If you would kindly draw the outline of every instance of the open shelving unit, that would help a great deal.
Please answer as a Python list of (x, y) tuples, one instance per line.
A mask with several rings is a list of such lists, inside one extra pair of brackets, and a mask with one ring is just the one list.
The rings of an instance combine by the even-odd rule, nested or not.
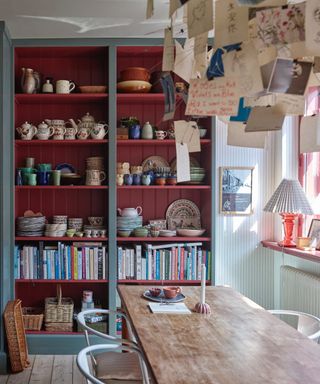
[[(13, 96), (14, 118), (12, 130), (27, 121), (37, 125), (45, 119), (61, 119), (65, 121), (71, 118), (76, 121), (88, 112), (97, 120), (109, 123), (109, 134), (102, 140), (36, 140), (21, 140), (17, 132), (13, 142), (14, 154), (13, 175), (18, 167), (24, 167), (25, 157), (35, 157), (37, 163), (51, 163), (54, 167), (61, 163), (70, 163), (81, 175), (85, 174), (85, 159), (90, 156), (104, 156), (107, 179), (101, 186), (89, 186), (83, 185), (39, 186), (17, 185), (12, 188), (14, 195), (14, 220), (30, 209), (36, 212), (41, 212), (52, 222), (52, 215), (67, 215), (71, 217), (82, 217), (85, 224), (88, 216), (104, 216), (107, 227), (106, 237), (89, 238), (81, 237), (65, 237), (54, 238), (43, 236), (30, 237), (14, 236), (14, 243), (19, 246), (54, 246), (59, 242), (71, 246), (73, 242), (100, 243), (107, 247), (109, 256), (107, 277), (101, 280), (22, 279), (16, 278), (13, 285), (13, 296), (22, 300), (23, 307), (44, 306), (44, 298), (56, 296), (56, 286), (61, 283), (63, 296), (72, 298), (79, 309), (83, 289), (92, 290), (94, 298), (99, 300), (102, 306), (116, 309), (116, 284), (167, 285), (200, 285), (200, 280), (149, 280), (117, 279), (117, 247), (130, 247), (138, 244), (142, 246), (146, 243), (156, 245), (175, 243), (201, 242), (203, 249), (211, 252), (212, 262), (211, 277), (214, 266), (213, 254), (214, 244), (213, 211), (214, 171), (211, 165), (213, 160), (213, 139), (212, 122), (210, 118), (200, 119), (200, 125), (207, 129), (207, 136), (201, 140), (201, 153), (191, 154), (206, 170), (206, 178), (203, 185), (184, 185), (116, 186), (116, 163), (127, 161), (132, 165), (140, 165), (145, 158), (154, 155), (163, 157), (170, 163), (175, 156), (175, 140), (117, 140), (116, 135), (119, 119), (125, 116), (137, 116), (142, 124), (147, 121), (166, 131), (172, 122), (162, 122), (164, 107), (164, 97), (163, 93), (129, 94), (116, 93), (116, 83), (121, 70), (129, 66), (145, 67), (152, 71), (161, 69), (162, 53), (161, 40), (154, 44), (140, 40), (132, 41), (106, 39), (98, 40), (92, 46), (90, 41), (43, 41), (17, 43), (14, 48), (14, 66), (15, 92)], [(166, 208), (176, 199), (189, 199), (199, 207), (202, 217), (202, 227), (207, 230), (202, 237), (118, 237), (116, 231), (116, 208), (143, 206), (143, 225), (151, 219), (165, 218)], [(20, 87), (21, 67), (32, 68), (48, 78), (73, 80), (77, 85), (108, 85), (108, 94), (22, 94)], [(75, 332), (48, 332), (42, 331), (28, 331), (29, 352), (34, 353), (44, 353), (48, 347), (56, 353), (75, 353), (84, 343), (84, 336)], [(185, 106), (181, 97), (177, 96), (175, 120), (190, 119), (185, 113)], [(109, 332), (115, 334), (116, 319), (110, 319), (114, 323), (109, 325)], [(212, 284), (214, 279), (208, 279), (207, 284)]]

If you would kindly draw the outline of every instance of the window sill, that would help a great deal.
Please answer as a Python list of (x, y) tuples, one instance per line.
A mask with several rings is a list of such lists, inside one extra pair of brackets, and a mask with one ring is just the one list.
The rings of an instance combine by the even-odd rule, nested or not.
[(261, 243), (263, 247), (287, 254), (307, 260), (315, 262), (320, 262), (320, 251), (315, 250), (313, 251), (305, 251), (300, 249), (294, 248), (288, 248), (279, 246), (277, 242), (262, 240)]

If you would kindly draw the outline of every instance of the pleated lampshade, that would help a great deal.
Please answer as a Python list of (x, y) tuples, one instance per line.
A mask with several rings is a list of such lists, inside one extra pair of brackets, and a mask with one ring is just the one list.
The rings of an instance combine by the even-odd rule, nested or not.
[(263, 210), (267, 212), (291, 213), (300, 214), (307, 214), (312, 215), (313, 211), (301, 186), (299, 181), (295, 179), (283, 179), (275, 191), (266, 205)]

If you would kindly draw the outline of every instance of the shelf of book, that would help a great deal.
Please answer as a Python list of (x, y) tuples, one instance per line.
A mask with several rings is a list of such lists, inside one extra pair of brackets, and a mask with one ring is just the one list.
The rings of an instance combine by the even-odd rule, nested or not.
[[(198, 280), (148, 280), (144, 280), (126, 279), (117, 280), (119, 284), (127, 284), (156, 285), (172, 285), (176, 284), (191, 285), (200, 285), (202, 281)], [(210, 280), (206, 280), (206, 284), (209, 285), (211, 281)]]
[(72, 283), (73, 284), (81, 284), (86, 283), (90, 284), (90, 283), (94, 284), (101, 283), (108, 283), (109, 280), (103, 279), (99, 280), (91, 279), (68, 279), (70, 280), (62, 279), (15, 279), (15, 284), (35, 283), (39, 284), (44, 283), (51, 283), (68, 284)]

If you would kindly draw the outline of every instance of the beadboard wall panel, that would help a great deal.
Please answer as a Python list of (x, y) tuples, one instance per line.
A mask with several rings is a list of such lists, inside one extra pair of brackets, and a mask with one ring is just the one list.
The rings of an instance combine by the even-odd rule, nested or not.
[(260, 241), (264, 239), (271, 239), (273, 235), (273, 215), (264, 213), (263, 208), (274, 189), (274, 161), (275, 133), (270, 134), (266, 149), (256, 149), (227, 146), (227, 125), (217, 119), (216, 130), (216, 158), (217, 174), (216, 203), (219, 208), (219, 166), (243, 166), (254, 167), (253, 178), (253, 214), (249, 216), (225, 216), (217, 212), (216, 219), (216, 285), (223, 284), (231, 286), (261, 305), (269, 308), (273, 306), (274, 286), (274, 274), (273, 253), (261, 247)]

